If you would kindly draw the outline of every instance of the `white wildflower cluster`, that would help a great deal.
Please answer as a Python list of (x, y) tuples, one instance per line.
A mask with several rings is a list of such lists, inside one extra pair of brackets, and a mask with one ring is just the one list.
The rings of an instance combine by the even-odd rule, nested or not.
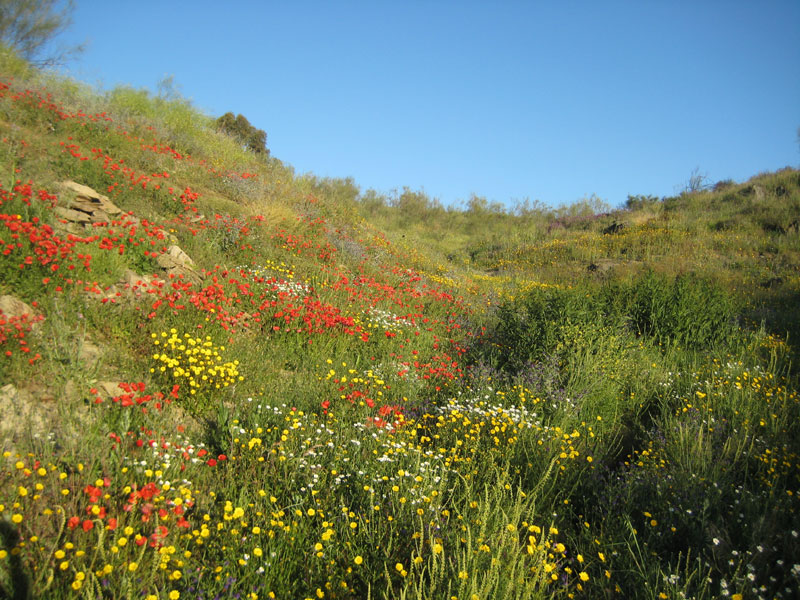
[(304, 283), (289, 281), (277, 280), (269, 284), (267, 288), (267, 292), (271, 292), (276, 296), (283, 294), (298, 297), (304, 297), (312, 292), (312, 287)]
[(388, 311), (373, 307), (365, 310), (365, 323), (368, 328), (374, 328), (392, 332), (398, 332), (404, 328), (413, 327), (413, 323), (406, 317), (396, 315)]
[(276, 272), (288, 279), (294, 279), (294, 266), (289, 266), (282, 262), (278, 263), (268, 259), (261, 265), (241, 265), (234, 268), (238, 271), (245, 271), (255, 278), (260, 278), (269, 279), (275, 277)]
[(541, 427), (541, 420), (538, 419), (539, 415), (533, 411), (529, 411), (526, 407), (513, 405), (505, 406), (491, 402), (493, 398), (489, 393), (472, 397), (451, 398), (446, 405), (435, 409), (436, 413), (451, 416), (465, 416), (478, 417), (482, 419), (501, 419), (520, 428), (526, 428)]
[(135, 472), (149, 478), (155, 476), (155, 481), (161, 486), (191, 488), (193, 483), (186, 479), (182, 479), (176, 483), (166, 477), (174, 466), (176, 470), (180, 470), (181, 464), (185, 462), (198, 463), (204, 460), (197, 456), (198, 452), (205, 449), (202, 443), (197, 444), (191, 443), (188, 438), (183, 438), (179, 436), (175, 442), (150, 440), (143, 444), (144, 456), (139, 460), (126, 455), (122, 457), (123, 464), (129, 467)]

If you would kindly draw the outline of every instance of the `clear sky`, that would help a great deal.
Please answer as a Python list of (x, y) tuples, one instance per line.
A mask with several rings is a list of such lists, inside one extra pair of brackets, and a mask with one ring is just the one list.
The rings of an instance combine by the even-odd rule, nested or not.
[(353, 178), (363, 191), (370, 188), (386, 193), (407, 186), (452, 205), (475, 194), (504, 204), (527, 198), (555, 206), (595, 194), (612, 205), (623, 204), (628, 194), (670, 195), (678, 191), (696, 168), (712, 182), (723, 179), (744, 180), (757, 173), (800, 164), (800, 1), (737, 0), (534, 2), (446, 0), (278, 1), (139, 0), (135, 1), (77, 0), (74, 22), (64, 41), (88, 42), (87, 52), (67, 66), (71, 76), (106, 89), (120, 83), (155, 90), (159, 81), (171, 75), (181, 93), (206, 114), (240, 113), (267, 133), (270, 152), (300, 173)]

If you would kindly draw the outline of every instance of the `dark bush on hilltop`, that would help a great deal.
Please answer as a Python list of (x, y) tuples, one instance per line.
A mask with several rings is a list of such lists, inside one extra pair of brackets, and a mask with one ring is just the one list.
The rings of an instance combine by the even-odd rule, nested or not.
[(576, 288), (565, 289), (553, 288), (536, 289), (522, 297), (501, 305), (483, 341), (470, 349), (469, 359), (475, 363), (486, 364), (511, 374), (520, 373), (533, 362), (540, 362), (571, 348), (575, 331), (583, 331), (584, 337), (590, 332), (639, 337), (661, 346), (678, 346), (688, 349), (699, 349), (728, 341), (733, 332), (736, 313), (734, 305), (728, 295), (712, 283), (692, 275), (666, 276), (647, 271), (629, 284), (606, 283), (600, 289)]
[(238, 140), (247, 149), (257, 154), (270, 154), (266, 146), (267, 135), (265, 131), (254, 127), (247, 118), (240, 114), (235, 116), (230, 111), (217, 119), (216, 124), (218, 129)]
[(714, 184), (713, 191), (718, 192), (724, 191), (729, 189), (735, 187), (736, 183), (731, 179), (725, 179), (721, 180)]
[(658, 197), (650, 195), (628, 195), (627, 199), (625, 203), (625, 208), (629, 210), (639, 210), (657, 204), (660, 200)]

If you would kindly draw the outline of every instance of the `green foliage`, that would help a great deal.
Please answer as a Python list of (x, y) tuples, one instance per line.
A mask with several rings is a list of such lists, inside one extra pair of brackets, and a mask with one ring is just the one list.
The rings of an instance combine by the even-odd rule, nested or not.
[(659, 202), (659, 198), (651, 195), (628, 195), (624, 206), (628, 210), (638, 210), (655, 205)]
[[(488, 335), (490, 344), (477, 344), (473, 349), (476, 354), (473, 360), (485, 361), (499, 369), (515, 374), (553, 354), (563, 356), (566, 351), (586, 351), (599, 339), (607, 343), (614, 339), (623, 328), (658, 345), (678, 345), (684, 348), (699, 349), (726, 342), (734, 330), (734, 302), (718, 287), (691, 274), (669, 278), (649, 271), (628, 284), (605, 283), (598, 289), (587, 288), (565, 289), (552, 288), (536, 289), (514, 301), (503, 303), (498, 309), (494, 327)], [(619, 347), (619, 339), (611, 344)], [(596, 355), (594, 365), (600, 364)]]
[(555, 213), (557, 218), (587, 217), (609, 212), (611, 207), (608, 203), (594, 194), (581, 199), (571, 204), (560, 206)]
[(269, 150), (266, 147), (267, 136), (266, 132), (251, 125), (247, 118), (240, 114), (236, 115), (230, 112), (223, 115), (216, 120), (216, 125), (219, 130), (236, 139), (246, 148), (256, 154), (269, 154)]
[(727, 341), (735, 326), (735, 316), (734, 305), (730, 297), (717, 286), (692, 274), (677, 276), (673, 279), (648, 272), (633, 284), (627, 294), (625, 309), (633, 331), (638, 335), (651, 338), (660, 344), (676, 344), (685, 348), (698, 349)]
[(569, 325), (585, 324), (597, 316), (593, 300), (571, 290), (536, 289), (519, 300), (502, 304), (496, 316), (496, 326), (489, 336), (491, 344), (481, 344), (473, 349), (496, 368), (513, 373), (518, 373), (534, 362), (540, 362), (555, 352), (564, 341)]
[(0, 43), (0, 68), (5, 75), (16, 77), (24, 77), (28, 76), (31, 68), (30, 63), (20, 56), (18, 52), (13, 48), (8, 46), (4, 43)]
[(423, 191), (414, 191), (407, 187), (404, 187), (401, 193), (391, 200), (391, 205), (399, 214), (401, 223), (408, 224), (425, 220), (443, 212), (443, 208), (437, 199), (432, 199)]
[(211, 138), (208, 133), (212, 131), (212, 120), (195, 109), (189, 100), (173, 94), (165, 97), (153, 95), (145, 89), (136, 89), (129, 86), (119, 86), (108, 92), (107, 99), (110, 107), (120, 118), (141, 123), (157, 122), (169, 141), (180, 150), (187, 153), (203, 152)]

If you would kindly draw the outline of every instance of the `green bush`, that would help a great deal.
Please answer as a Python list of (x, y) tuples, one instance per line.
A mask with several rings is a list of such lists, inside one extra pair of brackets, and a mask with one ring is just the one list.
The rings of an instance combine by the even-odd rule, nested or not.
[(675, 344), (685, 348), (696, 349), (727, 340), (732, 332), (735, 314), (733, 303), (727, 294), (710, 282), (691, 274), (677, 276), (671, 281), (666, 277), (648, 271), (634, 283), (627, 295), (625, 309), (633, 330), (637, 335), (651, 338), (658, 343), (666, 345)]
[(627, 199), (625, 203), (625, 208), (632, 211), (637, 210), (656, 205), (660, 200), (657, 196), (649, 195), (628, 195)]
[(238, 115), (228, 112), (217, 119), (216, 124), (218, 129), (240, 141), (243, 146), (256, 154), (269, 154), (266, 145), (267, 136), (266, 132), (251, 125), (247, 118), (240, 114)]
[(547, 289), (537, 289), (517, 300), (505, 303), (499, 307), (494, 328), (489, 333), (490, 342), (473, 349), (476, 358), (508, 373), (517, 374), (533, 362), (541, 362), (565, 345), (567, 335), (571, 326), (591, 324), (604, 311), (601, 297), (576, 290)]
[(482, 343), (471, 350), (470, 358), (477, 363), (485, 363), (511, 374), (518, 374), (533, 362), (541, 362), (550, 356), (558, 355), (568, 364), (570, 351), (581, 351), (580, 343), (576, 344), (575, 331), (594, 332), (595, 344), (597, 335), (617, 337), (624, 327), (637, 336), (659, 345), (696, 349), (727, 341), (734, 330), (735, 308), (727, 294), (709, 282), (692, 275), (681, 275), (672, 279), (648, 271), (631, 283), (623, 284), (606, 283), (598, 289), (586, 288), (559, 289), (555, 288), (537, 289), (514, 301), (501, 304), (495, 316), (494, 325), (488, 333), (489, 343)]

